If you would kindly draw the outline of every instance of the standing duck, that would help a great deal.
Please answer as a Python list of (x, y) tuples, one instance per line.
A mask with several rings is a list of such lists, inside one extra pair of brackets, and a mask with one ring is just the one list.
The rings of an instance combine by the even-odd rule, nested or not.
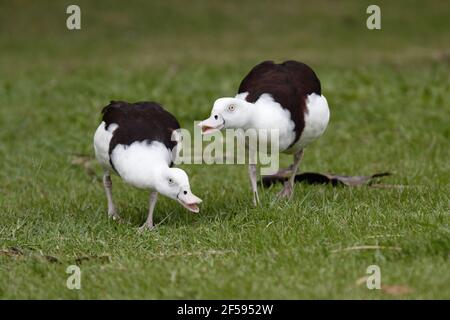
[[(199, 123), (204, 135), (225, 128), (229, 128), (277, 130), (279, 138), (279, 151), (294, 155), (293, 163), (289, 169), (292, 173), (282, 189), (278, 194), (278, 198), (291, 198), (293, 193), (294, 179), (304, 153), (304, 148), (323, 134), (328, 124), (329, 118), (329, 110), (326, 98), (322, 95), (320, 81), (312, 69), (304, 63), (293, 61), (288, 61), (278, 64), (271, 61), (264, 61), (254, 67), (242, 81), (236, 96), (219, 98), (214, 103), (210, 117)], [(259, 204), (255, 164), (249, 164), (249, 172), (254, 204)]]
[(172, 168), (177, 142), (171, 139), (177, 135), (173, 132), (180, 128), (177, 119), (156, 102), (144, 102), (130, 103), (119, 101), (113, 101), (102, 110), (102, 121), (94, 134), (94, 146), (96, 158), (104, 169), (103, 182), (108, 204), (108, 215), (114, 219), (120, 219), (112, 198), (112, 184), (110, 173), (114, 172), (118, 175), (127, 183), (138, 188), (151, 190), (148, 217), (139, 230), (153, 229), (153, 213), (159, 193), (177, 201), (188, 210), (194, 212), (199, 212), (200, 199), (191, 192), (188, 175), (180, 168)]

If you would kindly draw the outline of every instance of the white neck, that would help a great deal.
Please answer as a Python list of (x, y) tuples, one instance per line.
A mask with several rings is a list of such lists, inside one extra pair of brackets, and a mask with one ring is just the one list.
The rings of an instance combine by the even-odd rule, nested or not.
[(163, 161), (159, 161), (161, 162), (156, 162), (151, 164), (147, 173), (146, 171), (146, 176), (144, 177), (147, 182), (147, 188), (154, 189), (158, 189), (158, 186), (166, 182), (167, 181), (163, 178), (168, 175), (168, 170), (171, 168)]
[(257, 111), (257, 107), (256, 109), (255, 103), (251, 103), (245, 100), (245, 96), (246, 97), (248, 93), (246, 92), (244, 93), (238, 94), (235, 98), (231, 98), (229, 99), (234, 99), (235, 102), (242, 107), (243, 113), (239, 115), (242, 119), (240, 124), (237, 124), (237, 128), (241, 128), (245, 130), (251, 128), (255, 128), (254, 119), (258, 112)]

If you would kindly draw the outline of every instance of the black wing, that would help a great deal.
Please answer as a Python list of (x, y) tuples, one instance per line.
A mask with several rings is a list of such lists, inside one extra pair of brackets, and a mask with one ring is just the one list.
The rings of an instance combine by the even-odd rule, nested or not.
[(129, 103), (121, 101), (113, 101), (102, 110), (103, 120), (106, 124), (106, 130), (110, 124), (116, 123), (119, 128), (115, 130), (110, 143), (109, 151), (110, 155), (112, 151), (118, 144), (129, 145), (136, 141), (158, 141), (162, 143), (171, 150), (176, 146), (177, 142), (171, 140), (173, 131), (179, 129), (180, 125), (175, 117), (164, 109), (162, 106), (155, 102), (145, 102)]

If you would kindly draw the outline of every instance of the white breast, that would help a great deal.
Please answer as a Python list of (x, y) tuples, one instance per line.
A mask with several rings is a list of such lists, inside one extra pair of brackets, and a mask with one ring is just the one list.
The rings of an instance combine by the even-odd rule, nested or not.
[(111, 154), (112, 161), (116, 170), (125, 182), (138, 188), (153, 189), (158, 175), (162, 167), (167, 167), (172, 162), (172, 152), (163, 144), (156, 141), (149, 143), (146, 141), (137, 141), (128, 146), (122, 145), (117, 145), (113, 150)]
[(329, 116), (330, 114), (328, 104), (326, 98), (322, 95), (318, 95), (314, 93), (308, 96), (306, 103), (307, 111), (304, 118), (305, 126), (303, 131), (298, 141), (288, 150), (285, 151), (289, 153), (295, 152), (305, 147), (318, 138), (323, 134), (327, 127), (329, 120)]
[[(258, 132), (259, 136), (259, 140), (261, 144), (268, 143), (270, 142), (270, 130), (277, 130), (279, 139), (279, 150), (284, 151), (291, 145), (295, 138), (295, 130), (294, 132), (295, 125), (291, 118), (289, 110), (285, 109), (277, 102), (273, 98), (270, 94), (262, 94), (254, 104), (254, 112), (251, 123), (249, 127), (254, 128), (258, 130), (263, 129), (268, 131)], [(245, 99), (247, 93), (241, 94), (235, 97)]]
[(118, 124), (111, 124), (108, 128), (108, 130), (105, 129), (105, 122), (102, 122), (97, 129), (94, 136), (94, 148), (96, 157), (100, 164), (106, 169), (111, 169), (109, 151), (110, 142), (113, 136), (113, 132), (118, 128)]

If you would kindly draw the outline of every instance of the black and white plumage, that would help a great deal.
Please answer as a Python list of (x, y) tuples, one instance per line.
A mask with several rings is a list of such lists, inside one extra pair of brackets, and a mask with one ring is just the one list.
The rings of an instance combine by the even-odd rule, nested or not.
[[(328, 124), (329, 118), (329, 110), (326, 98), (322, 95), (320, 81), (312, 69), (304, 63), (293, 61), (288, 61), (278, 64), (271, 61), (264, 61), (254, 67), (242, 81), (236, 96), (216, 99), (210, 117), (199, 124), (202, 128), (202, 133), (206, 134), (224, 128), (230, 128), (278, 130), (279, 138), (279, 151), (294, 154), (294, 163), (290, 168), (292, 172), (291, 176), (280, 193), (279, 197), (291, 197), (295, 175), (302, 157), (304, 148), (323, 134)], [(249, 170), (255, 205), (259, 201), (256, 186), (256, 170), (255, 165), (250, 165)]]
[(177, 201), (190, 211), (198, 212), (201, 199), (192, 194), (187, 174), (180, 168), (172, 168), (173, 158), (177, 144), (174, 133), (181, 127), (175, 117), (168, 112), (160, 105), (154, 102), (144, 102), (130, 103), (119, 101), (113, 101), (102, 110), (102, 120), (94, 136), (94, 146), (96, 158), (105, 170), (103, 180), (108, 202), (108, 215), (115, 219), (119, 218), (112, 199), (112, 185), (110, 173), (115, 172), (127, 183), (138, 188), (151, 190), (149, 214), (147, 220), (141, 228), (153, 229), (153, 212), (159, 193)]

